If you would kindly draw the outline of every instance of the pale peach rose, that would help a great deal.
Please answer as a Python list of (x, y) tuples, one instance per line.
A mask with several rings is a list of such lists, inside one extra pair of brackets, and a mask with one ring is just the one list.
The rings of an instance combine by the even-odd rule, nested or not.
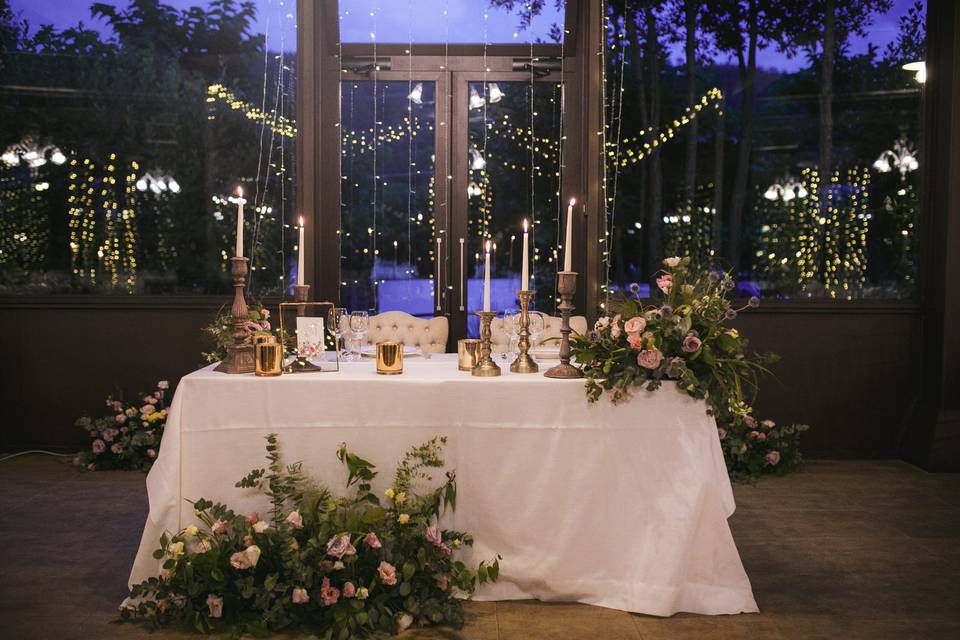
[(303, 520), (301, 514), (297, 511), (293, 511), (287, 516), (286, 521), (290, 526), (296, 529), (303, 529)]
[(389, 585), (394, 585), (397, 583), (396, 572), (396, 568), (391, 564), (385, 561), (381, 561), (378, 567), (378, 573), (382, 583)]
[(638, 334), (646, 328), (647, 320), (641, 316), (637, 316), (627, 320), (624, 324), (624, 330), (629, 334)]
[(212, 534), (219, 535), (226, 533), (228, 526), (227, 522), (221, 519), (216, 520), (211, 527)]
[(356, 555), (356, 550), (352, 544), (349, 534), (344, 534), (339, 536), (334, 536), (327, 542), (327, 554), (340, 560), (345, 556)]
[(410, 627), (414, 620), (410, 614), (404, 613), (397, 617), (397, 633), (401, 633)]
[(217, 596), (213, 594), (209, 594), (206, 603), (208, 607), (210, 618), (222, 618), (223, 601), (222, 597)]
[(310, 599), (307, 590), (300, 587), (295, 587), (292, 592), (292, 596), (291, 599), (294, 604), (303, 604), (309, 602)]
[(769, 451), (765, 457), (766, 462), (772, 466), (776, 466), (781, 460), (781, 455), (779, 451)]
[(259, 516), (258, 512), (253, 512), (247, 516), (246, 515), (245, 521), (249, 524), (254, 524), (260, 520), (260, 516)]
[(352, 582), (347, 581), (343, 586), (342, 594), (346, 598), (353, 598), (356, 594), (356, 589)]
[(663, 354), (658, 349), (654, 348), (641, 351), (638, 355), (637, 360), (639, 365), (644, 368), (652, 370), (660, 366), (663, 359)]
[(383, 547), (377, 536), (375, 532), (370, 532), (364, 537), (363, 541), (364, 545), (372, 549), (377, 549)]

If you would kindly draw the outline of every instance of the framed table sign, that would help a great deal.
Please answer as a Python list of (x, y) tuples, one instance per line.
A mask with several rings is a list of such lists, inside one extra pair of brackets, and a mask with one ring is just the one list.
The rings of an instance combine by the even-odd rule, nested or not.
[(330, 317), (336, 308), (333, 302), (287, 302), (279, 304), (280, 328), (280, 339), (284, 348), (283, 373), (311, 373), (339, 371), (339, 351), (334, 328)]

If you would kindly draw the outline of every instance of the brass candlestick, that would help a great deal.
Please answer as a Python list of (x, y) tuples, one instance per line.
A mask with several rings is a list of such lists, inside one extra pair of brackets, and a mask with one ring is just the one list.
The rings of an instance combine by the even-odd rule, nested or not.
[(559, 309), (562, 317), (560, 353), (559, 354), (561, 362), (545, 372), (545, 377), (561, 379), (570, 379), (583, 377), (582, 371), (570, 364), (570, 349), (569, 334), (571, 333), (570, 324), (571, 313), (574, 308), (573, 299), (576, 289), (576, 272), (563, 271), (558, 273), (558, 292), (561, 298)]
[(529, 318), (529, 305), (535, 293), (533, 290), (521, 290), (516, 292), (520, 302), (519, 326), (518, 331), (518, 355), (514, 361), (510, 366), (510, 371), (516, 373), (534, 373), (538, 372), (539, 368), (537, 364), (529, 354), (530, 343)]
[(473, 376), (488, 377), (501, 376), (501, 369), (493, 360), (491, 356), (492, 351), (491, 340), (492, 335), (491, 324), (496, 313), (488, 311), (480, 311), (475, 313), (480, 317), (480, 360), (471, 372)]
[(214, 370), (230, 374), (254, 373), (255, 369), (255, 361), (254, 350), (246, 324), (249, 322), (248, 310), (244, 295), (245, 282), (248, 271), (248, 259), (244, 257), (232, 257), (231, 273), (233, 277), (234, 297), (231, 311), (234, 321), (234, 344), (227, 346), (227, 354), (223, 361)]

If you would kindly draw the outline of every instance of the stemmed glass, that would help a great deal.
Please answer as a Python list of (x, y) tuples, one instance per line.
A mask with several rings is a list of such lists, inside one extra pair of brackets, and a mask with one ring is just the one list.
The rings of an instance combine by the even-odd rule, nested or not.
[(545, 319), (543, 313), (538, 311), (531, 311), (529, 314), (529, 326), (531, 350), (537, 348), (539, 345), (539, 339), (545, 327)]
[(344, 357), (344, 350), (341, 350), (341, 342), (344, 336), (349, 330), (349, 320), (350, 316), (348, 310), (345, 308), (333, 306), (328, 312), (327, 322), (329, 331), (335, 336), (336, 342), (336, 348), (338, 352), (338, 357)]
[(508, 343), (506, 348), (502, 355), (504, 362), (511, 362), (515, 357), (515, 353), (517, 349), (518, 335), (519, 310), (506, 310), (503, 315), (503, 328), (508, 338)]
[(369, 329), (369, 315), (367, 311), (354, 311), (350, 314), (349, 325), (355, 343), (356, 355), (356, 359), (360, 361), (363, 339)]

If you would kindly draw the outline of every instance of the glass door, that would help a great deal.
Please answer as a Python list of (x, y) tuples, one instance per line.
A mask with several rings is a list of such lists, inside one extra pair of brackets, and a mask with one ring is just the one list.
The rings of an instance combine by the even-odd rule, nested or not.
[(443, 314), (441, 290), (438, 286), (446, 250), (438, 241), (442, 239), (446, 223), (442, 216), (438, 221), (437, 152), (438, 78), (406, 77), (383, 72), (341, 81), (341, 212), (340, 301), (346, 308), (374, 313), (397, 310), (423, 317)]

